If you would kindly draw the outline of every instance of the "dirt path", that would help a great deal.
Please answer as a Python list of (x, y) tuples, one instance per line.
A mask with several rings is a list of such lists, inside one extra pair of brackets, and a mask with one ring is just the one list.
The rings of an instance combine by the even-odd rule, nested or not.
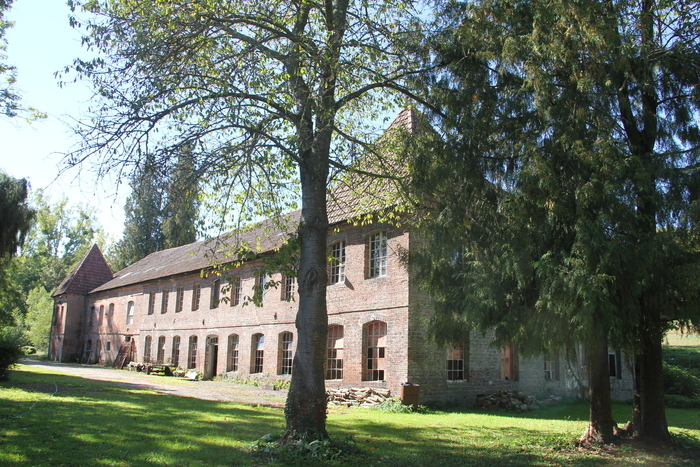
[(93, 380), (110, 382), (120, 385), (152, 389), (161, 393), (186, 397), (191, 397), (206, 400), (229, 402), (276, 407), (284, 407), (287, 391), (283, 390), (268, 390), (257, 387), (237, 384), (229, 382), (207, 381), (191, 381), (179, 378), (148, 375), (143, 373), (124, 370), (119, 370), (92, 365), (81, 365), (49, 362), (29, 359), (23, 359), (20, 363), (58, 373), (67, 374)]

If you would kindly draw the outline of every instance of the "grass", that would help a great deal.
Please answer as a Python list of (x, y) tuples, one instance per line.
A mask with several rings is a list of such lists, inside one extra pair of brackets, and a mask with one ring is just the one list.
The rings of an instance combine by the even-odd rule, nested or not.
[[(244, 466), (281, 464), (251, 454), (251, 444), (265, 434), (280, 431), (284, 424), (282, 410), (162, 395), (136, 386), (117, 386), (20, 365), (11, 375), (11, 381), (0, 384), (0, 466)], [(500, 466), (699, 465), (695, 459), (700, 459), (700, 410), (667, 410), (672, 432), (682, 447), (672, 451), (644, 450), (630, 443), (593, 451), (576, 449), (571, 442), (583, 432), (588, 411), (586, 403), (574, 403), (518, 415), (502, 412), (484, 412), (469, 410), (445, 410), (422, 414), (399, 414), (367, 409), (329, 408), (328, 431), (336, 440), (351, 436), (361, 452), (353, 457), (331, 465), (420, 466)], [(630, 407), (621, 403), (614, 406), (616, 420), (623, 422), (629, 418)]]

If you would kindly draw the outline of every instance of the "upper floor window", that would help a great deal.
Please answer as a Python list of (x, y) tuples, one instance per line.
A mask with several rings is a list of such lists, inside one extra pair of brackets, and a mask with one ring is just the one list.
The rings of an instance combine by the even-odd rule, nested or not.
[(181, 312), (183, 310), (184, 302), (184, 287), (181, 286), (177, 288), (176, 296), (176, 300), (175, 311), (177, 313)]
[(368, 277), (371, 278), (387, 275), (387, 236), (386, 231), (380, 231), (370, 236), (368, 240)]
[(212, 282), (211, 290), (210, 305), (210, 309), (218, 308), (220, 299), (220, 288), (221, 290), (220, 280), (217, 279)]
[(162, 292), (161, 313), (162, 314), (168, 313), (167, 312), (168, 308), (169, 296), (169, 290), (165, 288)]
[(148, 315), (150, 315), (154, 314), (156, 299), (156, 293), (157, 292), (153, 291), (149, 293), (148, 312), (147, 310)]
[(195, 311), (199, 309), (200, 300), (201, 296), (201, 284), (194, 284), (193, 288), (192, 301), (192, 308), (191, 306), (192, 311)]
[(240, 304), (241, 296), (241, 276), (237, 276), (232, 278), (231, 283), (231, 293), (230, 302), (231, 306), (236, 306)]
[(107, 324), (110, 325), (111, 325), (114, 314), (114, 303), (110, 303), (108, 307), (107, 316)]
[(99, 309), (99, 313), (97, 322), (98, 326), (101, 326), (103, 324), (104, 310), (104, 305), (100, 305)]
[(332, 244), (330, 253), (329, 276), (329, 284), (343, 283), (345, 280), (345, 241), (341, 240)]
[(127, 305), (127, 309), (126, 324), (133, 324), (134, 318), (134, 310), (135, 306), (133, 301), (129, 301)]
[(615, 377), (620, 380), (622, 377), (621, 352), (619, 350), (614, 352), (609, 352), (608, 357), (609, 365), (609, 377)]
[(294, 277), (288, 276), (283, 276), (282, 291), (282, 300), (287, 301), (292, 300), (294, 295), (295, 289), (295, 284), (296, 282)]
[(280, 336), (280, 369), (279, 374), (288, 375), (292, 373), (292, 369), (293, 353), (292, 349), (293, 343), (293, 334), (290, 332), (283, 332)]
[(256, 277), (256, 282), (255, 287), (256, 285), (255, 295), (262, 301), (264, 301), (266, 296), (267, 290), (266, 283), (267, 285), (267, 275), (264, 273), (259, 273)]
[(95, 307), (93, 304), (90, 308), (88, 316), (88, 321), (87, 325), (92, 327), (94, 318), (95, 312)]

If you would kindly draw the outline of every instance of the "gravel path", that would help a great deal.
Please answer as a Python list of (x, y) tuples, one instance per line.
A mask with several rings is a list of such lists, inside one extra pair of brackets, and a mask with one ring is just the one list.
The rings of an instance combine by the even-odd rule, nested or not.
[(92, 365), (81, 365), (49, 362), (30, 359), (24, 359), (19, 363), (31, 366), (42, 368), (53, 372), (72, 375), (88, 379), (110, 382), (119, 385), (132, 387), (153, 389), (163, 394), (191, 397), (206, 400), (229, 402), (284, 408), (287, 390), (268, 390), (253, 386), (242, 385), (229, 382), (207, 381), (192, 381), (179, 378), (150, 375), (138, 372), (108, 368)]

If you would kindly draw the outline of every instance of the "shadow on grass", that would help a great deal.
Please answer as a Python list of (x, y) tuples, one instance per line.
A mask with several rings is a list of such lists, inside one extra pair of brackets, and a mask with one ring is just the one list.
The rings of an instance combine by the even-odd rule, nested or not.
[(14, 371), (10, 380), (0, 386), (0, 465), (25, 466), (132, 465), (205, 465), (209, 466), (250, 464), (249, 448), (252, 441), (283, 426), (283, 415), (279, 410), (155, 394), (141, 389), (138, 384), (114, 386), (110, 383), (65, 375), (26, 373)]

